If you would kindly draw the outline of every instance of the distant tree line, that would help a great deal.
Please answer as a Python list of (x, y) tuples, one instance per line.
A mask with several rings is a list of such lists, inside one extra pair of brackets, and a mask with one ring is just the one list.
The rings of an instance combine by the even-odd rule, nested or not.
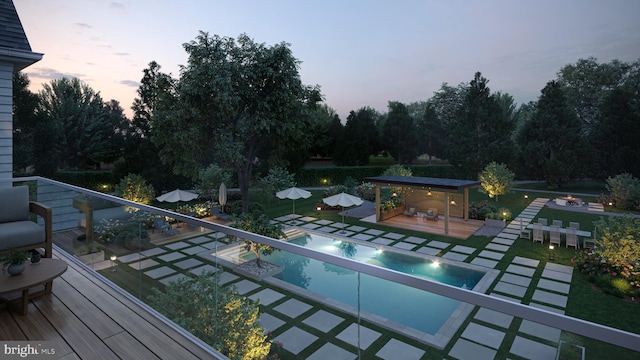
[(162, 72), (159, 64), (152, 62), (144, 69), (137, 97), (132, 105), (133, 119), (128, 119), (117, 100), (104, 101), (96, 91), (74, 78), (54, 79), (35, 95), (28, 90), (29, 78), (21, 72), (14, 75), (14, 171), (21, 174), (32, 168), (36, 174), (50, 176), (58, 170), (93, 170), (105, 163), (112, 163), (117, 179), (133, 173), (143, 176), (159, 191), (197, 182), (199, 172), (214, 164), (235, 174), (234, 185), (240, 187), (248, 201), (248, 186), (277, 166), (294, 173), (313, 157), (330, 158), (338, 166), (367, 165), (371, 155), (390, 155), (400, 164), (411, 164), (421, 155), (478, 173), (490, 162), (505, 164), (520, 178), (543, 180), (553, 189), (576, 179), (587, 177), (602, 179), (622, 173), (640, 176), (640, 146), (640, 61), (600, 63), (594, 58), (582, 59), (559, 69), (556, 78), (546, 84), (536, 101), (518, 105), (510, 94), (489, 89), (489, 81), (478, 71), (469, 82), (451, 86), (445, 82), (429, 99), (407, 104), (390, 100), (386, 114), (367, 107), (351, 111), (343, 122), (333, 109), (323, 101), (319, 86), (302, 85), (298, 72), (299, 61), (295, 59), (286, 43), (269, 46), (256, 43), (244, 34), (235, 39), (201, 33), (195, 40), (183, 45), (190, 58), (177, 77)]

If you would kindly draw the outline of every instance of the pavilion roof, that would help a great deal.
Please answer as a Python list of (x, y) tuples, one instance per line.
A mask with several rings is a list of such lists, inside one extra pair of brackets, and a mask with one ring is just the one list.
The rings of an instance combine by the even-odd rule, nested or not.
[(380, 176), (376, 177), (368, 177), (363, 180), (374, 184), (389, 185), (397, 185), (415, 187), (419, 187), (437, 189), (456, 190), (478, 186), (481, 182), (475, 181), (454, 179), (422, 177), (408, 176)]

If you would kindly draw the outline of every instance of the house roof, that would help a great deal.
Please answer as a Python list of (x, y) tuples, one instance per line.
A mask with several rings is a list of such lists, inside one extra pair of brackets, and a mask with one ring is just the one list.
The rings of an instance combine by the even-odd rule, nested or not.
[(435, 189), (456, 190), (478, 186), (481, 182), (475, 181), (453, 179), (421, 177), (407, 176), (380, 176), (376, 177), (368, 177), (363, 180), (369, 182), (376, 184), (393, 185), (401, 185), (415, 187), (431, 188)]
[(14, 64), (16, 72), (30, 65), (42, 58), (42, 54), (32, 52), (31, 48), (12, 0), (0, 0), (0, 61), (6, 61)]

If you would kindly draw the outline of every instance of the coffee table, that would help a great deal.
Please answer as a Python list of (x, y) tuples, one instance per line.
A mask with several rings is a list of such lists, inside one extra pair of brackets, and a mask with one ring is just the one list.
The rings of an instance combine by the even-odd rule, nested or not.
[[(1, 299), (11, 308), (15, 308), (17, 312), (26, 315), (28, 310), (28, 304), (29, 300), (51, 293), (53, 280), (65, 272), (67, 268), (67, 262), (58, 259), (44, 258), (39, 262), (34, 264), (27, 262), (23, 274), (12, 276), (6, 272), (0, 274), (0, 295), (13, 293), (21, 291), (22, 293), (20, 298), (12, 300)], [(40, 285), (44, 285), (44, 290), (34, 292), (30, 292), (31, 289)]]

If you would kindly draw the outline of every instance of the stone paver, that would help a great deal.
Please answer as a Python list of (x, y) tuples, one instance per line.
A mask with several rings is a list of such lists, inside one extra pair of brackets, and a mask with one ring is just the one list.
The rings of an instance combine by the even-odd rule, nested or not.
[(525, 294), (527, 290), (527, 288), (522, 286), (512, 284), (500, 281), (496, 286), (495, 286), (493, 291), (495, 291), (499, 292), (513, 296), (522, 298)]
[(333, 221), (327, 220), (319, 220), (315, 222), (317, 224), (325, 226), (323, 225), (329, 225), (333, 223)]
[(299, 221), (310, 222), (317, 220), (317, 218), (313, 217), (306, 216), (304, 217), (296, 219)]
[(519, 332), (527, 334), (543, 339), (556, 343), (560, 340), (561, 330), (559, 329), (537, 323), (527, 320), (522, 320), (519, 330)]
[(155, 266), (159, 264), (158, 262), (152, 259), (144, 259), (144, 260), (137, 262), (136, 262), (129, 264), (130, 267), (136, 270), (146, 269), (147, 268)]
[(336, 228), (328, 226), (324, 226), (322, 227), (315, 230), (322, 232), (329, 233), (336, 231)]
[(182, 241), (178, 241), (180, 242), (177, 242), (165, 245), (165, 247), (171, 250), (176, 250), (184, 248), (190, 246), (190, 244), (186, 242)]
[(407, 242), (415, 244), (421, 244), (426, 241), (426, 239), (413, 236), (411, 236), (404, 239), (403, 238), (403, 242)]
[(352, 236), (353, 239), (355, 239), (363, 241), (367, 241), (374, 237), (375, 236), (371, 235), (359, 233)]
[(457, 340), (448, 355), (454, 358), (462, 360), (489, 359), (493, 359), (496, 357), (497, 351), (493, 349), (486, 347), (480, 345), (461, 338)]
[(480, 308), (474, 317), (475, 319), (483, 321), (503, 328), (508, 329), (513, 319), (513, 316), (496, 311), (484, 308)]
[[(338, 230), (332, 233), (335, 234), (336, 234), (342, 237), (349, 237), (356, 233), (353, 233), (355, 232), (344, 230)], [(339, 227), (338, 229), (340, 229)]]
[(191, 255), (197, 254), (206, 251), (210, 250), (206, 248), (201, 246), (196, 246), (187, 248), (181, 250), (181, 252)]
[(499, 349), (500, 346), (505, 337), (505, 333), (488, 327), (471, 322), (468, 325), (462, 334), (461, 337), (465, 338), (495, 349)]
[(416, 245), (415, 244), (400, 242), (398, 243), (393, 245), (394, 248), (398, 248), (406, 250), (410, 250), (416, 247)]
[(566, 308), (567, 300), (567, 296), (555, 294), (556, 293), (551, 293), (546, 291), (537, 289), (534, 293), (532, 299), (540, 302), (557, 306), (562, 308)]
[(190, 258), (179, 262), (176, 262), (174, 265), (184, 270), (185, 269), (193, 268), (195, 267), (203, 264), (202, 262), (194, 258)]
[(193, 269), (190, 271), (191, 273), (197, 276), (202, 274), (207, 271), (210, 272), (214, 273), (218, 271), (218, 270), (215, 266), (207, 264)]
[(224, 285), (237, 279), (239, 277), (229, 272), (223, 272), (219, 277), (219, 283), (223, 285)]
[(307, 360), (324, 360), (328, 359), (335, 360), (347, 360), (356, 359), (357, 355), (350, 352), (331, 343), (327, 343), (307, 358)]
[(489, 243), (485, 248), (487, 249), (505, 252), (509, 250), (509, 246), (502, 245), (494, 243)]
[(402, 360), (418, 360), (424, 355), (425, 351), (395, 339), (391, 339), (376, 353), (376, 357), (377, 356), (385, 360), (397, 360), (399, 355), (402, 354)]
[(339, 324), (344, 320), (343, 318), (325, 311), (323, 310), (319, 310), (308, 317), (302, 322), (321, 331), (325, 333), (329, 332), (332, 329)]
[(156, 248), (154, 248), (142, 251), (141, 254), (145, 255), (146, 256), (154, 256), (165, 253), (167, 251), (163, 249), (158, 247)]
[(506, 296), (502, 294), (492, 292), (492, 293), (488, 294), (491, 296), (505, 300), (518, 303), (522, 303), (521, 299), (519, 299), (512, 297)]
[(498, 263), (497, 261), (483, 258), (476, 257), (469, 263), (476, 265), (491, 268), (495, 268), (495, 267)]
[(440, 249), (434, 248), (426, 246), (422, 247), (415, 251), (417, 252), (429, 255), (436, 255), (442, 250)]
[(184, 274), (180, 273), (176, 274), (162, 279), (160, 280), (159, 281), (165, 285), (169, 285), (169, 283), (178, 281), (179, 280), (188, 278), (188, 276)]
[(281, 334), (274, 339), (274, 340), (282, 343), (284, 348), (289, 351), (295, 355), (306, 348), (318, 339), (318, 337), (296, 327), (292, 327)]
[(476, 248), (460, 245), (456, 245), (450, 250), (453, 251), (466, 254), (472, 254), (476, 249)]
[(384, 233), (384, 231), (376, 229), (367, 229), (364, 233), (375, 236), (379, 236)]
[(177, 272), (173, 269), (165, 266), (162, 266), (162, 267), (144, 272), (144, 274), (154, 279), (156, 279), (176, 273)]
[(189, 242), (196, 245), (200, 245), (200, 244), (208, 242), (212, 240), (213, 239), (207, 236), (199, 236), (199, 237), (188, 239), (188, 243)]
[(548, 306), (533, 302), (532, 301), (529, 305), (529, 306), (555, 313), (561, 314), (565, 315), (565, 311), (561, 309), (559, 309), (555, 307)]
[(524, 358), (535, 360), (542, 360), (555, 359), (556, 355), (556, 347), (549, 346), (529, 339), (518, 336), (517, 335), (510, 349), (510, 353), (520, 356)]
[(571, 266), (563, 265), (555, 263), (552, 263), (548, 262), (545, 267), (545, 269), (553, 270), (554, 271), (561, 272), (569, 274), (573, 274), (573, 267)]
[(250, 296), (249, 295), (249, 299), (254, 300), (259, 300), (261, 305), (268, 306), (284, 297), (285, 295), (281, 293), (271, 289), (264, 289)]
[(239, 294), (243, 295), (252, 291), (260, 287), (260, 285), (252, 281), (244, 279), (234, 284)]
[(511, 263), (506, 270), (506, 272), (514, 273), (520, 275), (531, 277), (535, 274), (535, 269), (530, 268), (512, 264)]
[(463, 262), (464, 261), (468, 258), (468, 255), (458, 253), (450, 251), (441, 256), (444, 258), (451, 259), (451, 260)]
[(406, 235), (390, 232), (386, 234), (383, 236), (390, 239), (398, 240), (404, 237)]
[(221, 244), (217, 241), (212, 241), (210, 242), (201, 244), (200, 246), (205, 248), (209, 250), (215, 249), (215, 248), (220, 246)]
[(296, 299), (290, 299), (275, 307), (274, 310), (279, 312), (292, 318), (295, 318), (305, 312), (314, 307), (304, 302), (300, 301)]
[(531, 282), (531, 278), (529, 277), (522, 276), (508, 273), (506, 273), (501, 277), (501, 281), (525, 287), (529, 286)]
[(534, 268), (538, 266), (540, 261), (538, 260), (526, 258), (518, 256), (517, 256), (513, 259), (512, 263), (531, 267), (535, 267)]
[(122, 256), (118, 257), (118, 259), (117, 260), (123, 263), (128, 263), (128, 262), (141, 260), (146, 257), (146, 256), (140, 253), (131, 253), (133, 254), (129, 254)]
[(492, 259), (497, 260), (501, 260), (504, 256), (504, 254), (503, 253), (486, 250), (482, 250), (478, 255), (478, 256)]
[(490, 242), (492, 243), (501, 245), (510, 246), (514, 243), (514, 240), (504, 238), (500, 237), (496, 237)]
[(366, 229), (365, 227), (354, 225), (348, 227), (345, 229), (356, 232), (360, 232)]
[[(360, 325), (360, 332), (359, 336), (360, 340), (360, 348), (365, 350), (375, 341), (381, 336), (381, 333), (370, 329), (364, 326)], [(357, 347), (358, 345), (358, 325), (354, 323), (349, 326), (344, 330), (337, 335), (336, 338)]]
[(572, 278), (572, 274), (563, 272), (553, 271), (555, 270), (550, 270), (547, 268), (545, 268), (542, 273), (542, 277), (545, 278), (561, 281), (565, 282), (570, 283)]
[(321, 225), (314, 223), (307, 223), (300, 226), (300, 227), (311, 230), (313, 230), (317, 229), (322, 226), (323, 225)]
[(267, 332), (276, 330), (276, 329), (285, 324), (286, 323), (282, 320), (268, 313), (262, 313), (260, 317), (260, 322), (263, 329)]
[(519, 234), (515, 234), (503, 232), (498, 235), (498, 236), (504, 238), (514, 240), (518, 238), (519, 236)]
[(169, 262), (175, 261), (184, 258), (188, 256), (184, 254), (176, 251), (174, 252), (170, 252), (164, 255), (158, 256), (158, 259), (161, 259), (162, 261)]
[(438, 241), (432, 241), (427, 244), (428, 246), (437, 248), (442, 249), (446, 248), (451, 245), (450, 244), (450, 243)]
[(370, 242), (383, 245), (388, 245), (396, 241), (394, 240), (382, 238), (378, 238)]
[(540, 279), (537, 285), (537, 287), (565, 294), (568, 294), (570, 289), (570, 284), (544, 279)]

